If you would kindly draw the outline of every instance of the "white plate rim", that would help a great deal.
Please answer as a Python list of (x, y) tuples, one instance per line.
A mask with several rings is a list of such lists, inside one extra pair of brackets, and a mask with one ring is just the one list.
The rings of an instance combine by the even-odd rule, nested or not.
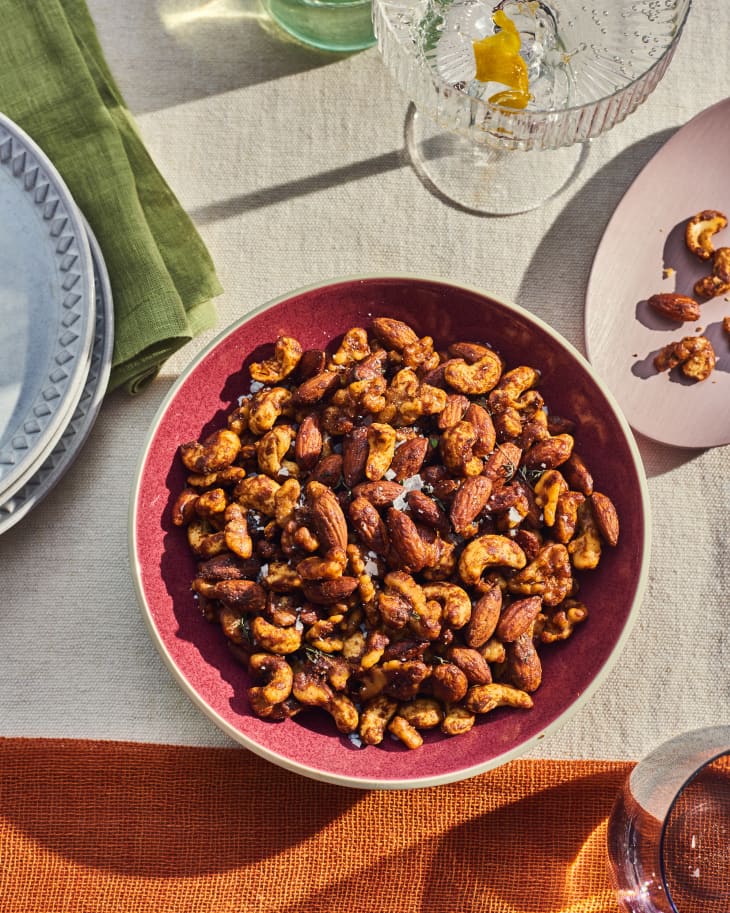
[(0, 504), (0, 535), (14, 526), (43, 500), (45, 496), (55, 487), (75, 460), (89, 435), (98, 416), (106, 391), (111, 369), (114, 333), (114, 320), (113, 299), (109, 275), (97, 240), (87, 222), (86, 225), (94, 267), (96, 298), (96, 330), (93, 343), (90, 369), (73, 415), (55, 446), (38, 470), (13, 496)]
[[(54, 165), (34, 140), (10, 118), (0, 112), (0, 166), (8, 167), (31, 204), (42, 208), (42, 217), (49, 225), (49, 238), (56, 238), (53, 253), (58, 260), (60, 274), (78, 273), (78, 277), (68, 289), (60, 288), (67, 295), (56, 304), (79, 317), (72, 327), (78, 338), (64, 346), (65, 333), (61, 330), (56, 344), (57, 349), (39, 393), (27, 414), (16, 422), (8, 444), (0, 453), (0, 496), (5, 501), (21, 488), (35, 472), (61, 436), (80, 398), (90, 365), (95, 323), (95, 297), (93, 267), (90, 247), (82, 217), (66, 184)], [(72, 359), (75, 363), (66, 376), (55, 381)], [(13, 439), (24, 439), (25, 447), (15, 447)], [(70, 304), (72, 295), (78, 295), (78, 300)], [(40, 429), (27, 431), (26, 425)], [(35, 436), (28, 446), (28, 436)], [(25, 450), (25, 456), (16, 455)]]

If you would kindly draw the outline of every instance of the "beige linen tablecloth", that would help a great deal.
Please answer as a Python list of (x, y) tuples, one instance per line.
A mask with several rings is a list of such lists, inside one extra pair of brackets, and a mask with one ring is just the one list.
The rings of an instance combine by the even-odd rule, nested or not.
[[(678, 126), (730, 93), (729, 18), (724, 0), (696, 0), (674, 60), (654, 95), (627, 120), (591, 144), (585, 169), (573, 184), (537, 211), (506, 218), (482, 218), (448, 206), (423, 187), (403, 153), (406, 100), (385, 70), (376, 49), (339, 58), (301, 48), (272, 34), (257, 8), (245, 0), (90, 1), (105, 53), (153, 158), (195, 222), (210, 250), (226, 293), (218, 300), (219, 330), (250, 309), (284, 292), (340, 275), (393, 271), (432, 275), (482, 288), (530, 309), (583, 350), (583, 307), (590, 265), (609, 216), (637, 173)], [(0, 539), (2, 637), (0, 641), (0, 736), (91, 738), (223, 747), (231, 744), (176, 687), (149, 639), (135, 600), (127, 558), (127, 517), (132, 479), (148, 426), (179, 371), (215, 335), (212, 330), (174, 356), (145, 393), (133, 402), (119, 392), (109, 397), (78, 461), (41, 506)], [(638, 440), (649, 479), (654, 537), (649, 585), (639, 619), (622, 658), (590, 702), (558, 733), (540, 743), (532, 757), (637, 759), (668, 735), (728, 719), (730, 642), (727, 632), (728, 509), (730, 505), (730, 449), (677, 450)]]

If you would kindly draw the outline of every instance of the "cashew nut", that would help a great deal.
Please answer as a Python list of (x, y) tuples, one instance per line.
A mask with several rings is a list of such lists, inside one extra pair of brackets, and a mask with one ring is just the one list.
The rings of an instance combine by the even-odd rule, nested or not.
[(508, 706), (516, 708), (529, 709), (533, 706), (532, 698), (525, 691), (506, 684), (497, 683), (482, 685), (476, 685), (469, 689), (465, 701), (466, 709), (478, 714), (485, 714), (498, 707)]
[(207, 559), (220, 554), (227, 550), (224, 532), (215, 532), (207, 520), (194, 520), (187, 525), (187, 536), (188, 544), (192, 552), (199, 557)]
[(715, 251), (712, 241), (713, 235), (727, 226), (728, 220), (724, 214), (715, 210), (705, 210), (696, 214), (687, 222), (685, 232), (685, 241), (689, 250), (703, 260), (709, 260)]
[(536, 369), (526, 366), (519, 366), (504, 373), (499, 381), (489, 395), (489, 404), (494, 412), (502, 412), (511, 407), (520, 411), (526, 404), (520, 402), (520, 398), (537, 383), (541, 375)]
[(452, 663), (442, 663), (436, 665), (431, 674), (431, 685), (434, 695), (446, 705), (458, 703), (465, 695), (469, 686), (469, 682), (464, 672), (456, 665)]
[(195, 507), (196, 512), (201, 519), (210, 521), (214, 526), (219, 527), (227, 506), (228, 500), (226, 494), (222, 488), (215, 488), (201, 494), (198, 498)]
[(444, 624), (455, 630), (462, 628), (469, 622), (472, 611), (471, 599), (464, 589), (454, 584), (446, 582), (424, 584), (422, 590), (426, 600), (438, 602), (441, 607)]
[(492, 390), (499, 381), (502, 369), (502, 359), (492, 350), (487, 349), (485, 355), (475, 362), (471, 364), (460, 358), (450, 360), (446, 366), (444, 373), (445, 380), (451, 387), (461, 393), (472, 395), (483, 395)]
[(251, 401), (248, 419), (249, 430), (256, 435), (261, 435), (270, 430), (281, 415), (289, 411), (292, 400), (292, 393), (284, 387), (274, 387), (256, 393)]
[(257, 616), (251, 620), (251, 631), (256, 643), (265, 650), (276, 655), (284, 655), (292, 653), (300, 648), (302, 641), (301, 632), (294, 626), (282, 628), (272, 624), (261, 616)]
[(508, 567), (518, 569), (524, 568), (527, 562), (524, 552), (516, 542), (504, 536), (493, 534), (488, 534), (479, 537), (469, 542), (462, 553), (458, 566), (459, 574), (463, 582), (468, 585), (473, 585), (477, 583), (487, 567)]
[(368, 745), (376, 745), (381, 743), (384, 737), (387, 725), (393, 717), (398, 709), (398, 702), (382, 693), (368, 700), (362, 711), (359, 728), (359, 733), (363, 742)]
[(414, 750), (421, 747), (423, 743), (423, 739), (415, 728), (403, 716), (395, 715), (386, 728), (390, 732), (406, 745), (407, 748)]
[(438, 701), (427, 697), (419, 697), (406, 704), (401, 704), (398, 708), (398, 714), (418, 730), (424, 730), (436, 728), (441, 724), (444, 718), (444, 712)]
[(258, 466), (260, 471), (274, 478), (278, 476), (282, 468), (282, 462), (290, 447), (294, 434), (293, 428), (289, 425), (277, 425), (263, 435), (256, 443), (256, 451)]
[(262, 680), (261, 684), (249, 688), (249, 696), (256, 702), (262, 701), (268, 704), (277, 704), (287, 699), (291, 694), (293, 682), (293, 671), (286, 659), (282, 656), (277, 656), (266, 653), (253, 653), (249, 659), (249, 669), (252, 675)]
[(266, 474), (248, 476), (238, 483), (233, 492), (234, 498), (245, 508), (256, 511), (268, 517), (274, 516), (276, 512), (275, 503), (275, 496), (280, 487), (279, 483), (272, 479)]
[(476, 719), (474, 714), (462, 706), (457, 706), (450, 709), (443, 719), (441, 726), (441, 730), (444, 734), (453, 736), (463, 734), (470, 731), (473, 727)]
[(184, 464), (191, 472), (200, 473), (208, 473), (226, 468), (231, 465), (238, 455), (241, 445), (240, 437), (234, 432), (228, 429), (223, 429), (213, 433), (201, 443), (194, 441), (181, 445), (180, 450), (182, 460)]
[(440, 442), (440, 451), (445, 465), (453, 475), (468, 476), (476, 476), (481, 473), (484, 465), (482, 459), (474, 455), (474, 448), (478, 442), (477, 429), (470, 423), (462, 420), (443, 432)]
[(273, 357), (250, 365), (250, 374), (253, 380), (265, 384), (272, 384), (279, 383), (295, 369), (302, 355), (302, 347), (297, 339), (286, 336), (279, 336), (275, 344)]
[(225, 515), (226, 524), (224, 530), (226, 545), (230, 551), (244, 559), (250, 558), (252, 554), (253, 544), (248, 528), (246, 517), (240, 504), (232, 503), (226, 508)]
[(187, 526), (197, 515), (195, 509), (195, 505), (199, 496), (197, 492), (191, 488), (185, 488), (178, 496), (172, 508), (172, 517), (174, 525), (179, 526)]
[(396, 431), (391, 425), (377, 422), (373, 422), (368, 428), (367, 437), (368, 452), (365, 469), (365, 476), (372, 481), (377, 481), (383, 478), (390, 466), (395, 452), (396, 436)]
[(337, 350), (332, 357), (333, 364), (340, 366), (350, 365), (363, 360), (371, 353), (366, 330), (359, 327), (353, 327), (346, 332)]

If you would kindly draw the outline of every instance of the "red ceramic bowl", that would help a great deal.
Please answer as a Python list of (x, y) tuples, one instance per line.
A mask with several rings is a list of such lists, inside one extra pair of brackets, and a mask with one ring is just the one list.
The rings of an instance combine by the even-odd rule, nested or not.
[[(548, 326), (521, 309), (475, 290), (429, 279), (384, 276), (346, 279), (294, 292), (261, 307), (223, 332), (186, 370), (169, 393), (152, 426), (139, 466), (131, 509), (131, 562), (141, 606), (155, 643), (180, 686), (226, 733), (255, 753), (300, 774), (337, 784), (367, 788), (408, 788), (434, 785), (469, 777), (523, 753), (587, 700), (618, 656), (639, 605), (645, 583), (649, 549), (649, 516), (646, 485), (640, 458), (627, 423), (585, 359)], [(277, 724), (253, 716), (247, 702), (248, 673), (232, 658), (220, 628), (203, 620), (189, 587), (196, 568), (183, 532), (171, 523), (171, 507), (186, 477), (178, 455), (179, 445), (222, 427), (238, 396), (248, 388), (241, 366), (248, 359), (258, 359), (279, 333), (296, 336), (306, 348), (323, 347), (354, 325), (366, 325), (373, 316), (390, 316), (409, 322), (420, 335), (431, 335), (439, 347), (456, 340), (486, 341), (498, 350), (511, 367), (526, 363), (542, 371), (540, 388), (551, 411), (578, 420), (577, 447), (590, 467), (598, 489), (612, 497), (622, 521), (619, 546), (605, 549), (600, 568), (581, 577), (581, 598), (589, 607), (590, 617), (567, 642), (542, 648), (544, 676), (531, 711), (496, 710), (480, 719), (470, 733), (453, 738), (429, 731), (422, 748), (411, 752), (392, 739), (376, 747), (359, 748), (337, 732), (327, 714), (312, 711)]]

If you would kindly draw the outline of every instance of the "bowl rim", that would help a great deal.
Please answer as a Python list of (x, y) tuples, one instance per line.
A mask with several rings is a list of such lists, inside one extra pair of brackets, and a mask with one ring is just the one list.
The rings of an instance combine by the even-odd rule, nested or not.
[[(177, 685), (212, 722), (235, 742), (259, 756), (289, 771), (320, 782), (357, 789), (397, 790), (432, 787), (464, 780), (496, 768), (525, 754), (547, 736), (563, 727), (577, 711), (585, 705), (605, 680), (621, 654), (636, 622), (648, 581), (651, 550), (651, 514), (648, 486), (640, 453), (632, 431), (617, 402), (588, 361), (571, 343), (544, 321), (521, 306), (474, 286), (434, 276), (399, 272), (380, 272), (337, 276), (289, 291), (257, 306), (221, 330), (183, 369), (163, 399), (148, 427), (133, 478), (128, 513), (128, 544), (130, 567), (139, 608), (154, 644)], [(178, 392), (190, 375), (221, 342), (253, 318), (291, 299), (330, 287), (381, 280), (400, 281), (438, 285), (490, 300), (534, 324), (571, 355), (599, 388), (610, 406), (623, 433), (632, 458), (639, 489), (643, 523), (642, 559), (633, 599), (623, 628), (605, 662), (586, 687), (565, 710), (540, 731), (513, 748), (483, 762), (441, 774), (410, 779), (371, 779), (331, 773), (302, 764), (257, 742), (238, 730), (209, 705), (182, 673), (155, 624), (143, 587), (137, 545), (137, 521), (140, 480), (161, 421)]]
[[(556, 119), (556, 115), (565, 118), (595, 108), (599, 105), (609, 102), (622, 95), (634, 93), (638, 85), (648, 83), (653, 74), (669, 64), (676, 50), (691, 12), (694, 0), (675, 0), (678, 8), (685, 4), (677, 23), (672, 39), (662, 51), (658, 58), (640, 74), (614, 91), (597, 99), (556, 109), (537, 109), (529, 111), (529, 115), (542, 122), (550, 124)], [(505, 115), (515, 121), (523, 111), (490, 102), (457, 88), (442, 77), (429, 71), (429, 79), (433, 88), (439, 93), (451, 93), (456, 97), (462, 98), (474, 103), (480, 108)], [(391, 4), (386, 0), (378, 0), (375, 4), (390, 33), (396, 32), (387, 9)], [(414, 5), (410, 0), (406, 0), (406, 5)], [(399, 46), (401, 40), (396, 36)]]

